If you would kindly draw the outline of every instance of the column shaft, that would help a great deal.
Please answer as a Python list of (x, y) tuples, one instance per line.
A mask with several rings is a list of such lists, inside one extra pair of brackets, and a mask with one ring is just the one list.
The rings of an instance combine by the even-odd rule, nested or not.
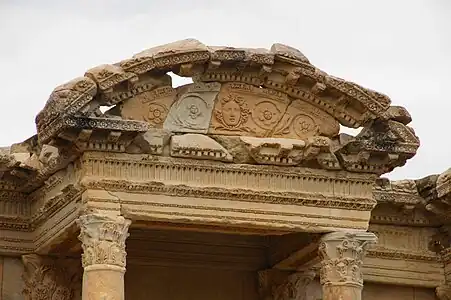
[(80, 216), (78, 223), (81, 230), (79, 238), (82, 243), (83, 252), (82, 257), (83, 269), (84, 267), (82, 300), (124, 300), (124, 276), (126, 268), (126, 260), (125, 241), (128, 236), (128, 229), (131, 222), (120, 216), (113, 218), (108, 216), (93, 214)]

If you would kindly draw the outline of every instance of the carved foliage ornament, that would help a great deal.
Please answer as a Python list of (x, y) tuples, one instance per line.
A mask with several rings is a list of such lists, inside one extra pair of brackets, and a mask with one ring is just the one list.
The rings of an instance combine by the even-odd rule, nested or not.
[(106, 216), (94, 214), (82, 215), (77, 222), (81, 230), (79, 238), (82, 243), (83, 252), (82, 259), (83, 268), (84, 267), (97, 264), (103, 264), (114, 265), (125, 268), (126, 260), (125, 241), (128, 236), (128, 229), (131, 221), (126, 219), (121, 216), (115, 218), (111, 218)]
[(307, 288), (314, 278), (316, 274), (313, 270), (309, 270), (290, 274), (287, 272), (274, 269), (259, 271), (260, 295), (262, 299), (275, 300), (307, 300)]
[(319, 254), (322, 260), (321, 265), (320, 277), (322, 285), (349, 284), (359, 286), (363, 286), (363, 277), (361, 269), (366, 252), (369, 245), (376, 243), (377, 237), (372, 233), (348, 233), (334, 232), (324, 236), (319, 246)]
[(23, 292), (25, 300), (72, 300), (74, 296), (77, 285), (81, 280), (78, 260), (43, 258), (34, 254), (22, 256), (25, 268), (24, 279), (24, 288)]

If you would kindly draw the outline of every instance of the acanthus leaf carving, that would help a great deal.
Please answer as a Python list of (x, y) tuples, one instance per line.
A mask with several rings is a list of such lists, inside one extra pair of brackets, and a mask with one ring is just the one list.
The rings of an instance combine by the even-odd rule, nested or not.
[(275, 269), (270, 269), (268, 270), (260, 271), (258, 274), (259, 278), (260, 294), (261, 298), (267, 300), (307, 300), (307, 288), (308, 286), (316, 276), (316, 272), (312, 270), (305, 270), (293, 273), (288, 272)]
[(128, 231), (131, 221), (121, 216), (114, 218), (108, 216), (96, 214), (81, 215), (77, 222), (80, 227), (80, 233), (79, 238), (82, 243), (83, 252), (82, 257), (82, 261), (83, 267), (100, 264), (114, 265), (125, 268), (126, 262), (125, 240), (129, 236)]
[(322, 260), (321, 263), (320, 280), (322, 285), (346, 284), (363, 287), (363, 276), (361, 270), (363, 263), (363, 259), (369, 246), (377, 242), (377, 237), (373, 233), (361, 232), (335, 232), (324, 235), (319, 245), (319, 255)]
[(78, 259), (60, 259), (40, 256), (35, 254), (29, 254), (22, 257), (25, 267), (24, 278), (24, 288), (23, 293), (26, 300), (71, 300), (75, 297), (75, 293), (81, 288), (81, 270)]

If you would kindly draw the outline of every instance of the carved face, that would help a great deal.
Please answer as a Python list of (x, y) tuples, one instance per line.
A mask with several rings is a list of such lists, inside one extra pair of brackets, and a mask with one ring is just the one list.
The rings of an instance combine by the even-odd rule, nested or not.
[(237, 102), (233, 101), (227, 101), (222, 107), (222, 115), (225, 123), (230, 126), (236, 126), (240, 122), (241, 114), (241, 108), (240, 106)]

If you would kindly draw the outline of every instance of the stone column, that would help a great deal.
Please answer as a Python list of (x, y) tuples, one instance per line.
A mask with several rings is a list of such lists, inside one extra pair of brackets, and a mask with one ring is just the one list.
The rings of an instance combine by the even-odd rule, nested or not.
[(323, 236), (319, 246), (319, 253), (321, 260), (320, 278), (323, 289), (323, 300), (361, 300), (363, 284), (362, 266), (364, 256), (369, 245), (377, 242), (377, 238), (373, 233), (363, 232), (333, 232)]
[(75, 259), (62, 259), (36, 255), (37, 254), (23, 255), (22, 260), (24, 264), (24, 290), (23, 288), (24, 299), (29, 300), (73, 300), (80, 299), (81, 275), (82, 270), (79, 260)]
[[(436, 288), (436, 294), (438, 299), (441, 300), (451, 300), (451, 248), (447, 242), (446, 244), (447, 248), (445, 248), (440, 252), (441, 256), (444, 266), (444, 281), (441, 285)], [(446, 236), (446, 241), (449, 241), (449, 236), (450, 232), (449, 228), (448, 228)]]
[(307, 288), (316, 275), (314, 271), (308, 270), (291, 273), (290, 272), (271, 269), (269, 270), (261, 271), (258, 273), (259, 277), (259, 286), (260, 298), (264, 300), (308, 300)]
[(126, 268), (126, 259), (125, 242), (128, 235), (128, 229), (131, 221), (125, 219), (121, 216), (116, 217), (94, 214), (89, 214), (80, 216), (78, 223), (81, 230), (79, 238), (82, 243), (83, 252), (82, 257), (82, 263), (84, 270), (82, 292), (82, 300), (124, 300), (124, 276)]

